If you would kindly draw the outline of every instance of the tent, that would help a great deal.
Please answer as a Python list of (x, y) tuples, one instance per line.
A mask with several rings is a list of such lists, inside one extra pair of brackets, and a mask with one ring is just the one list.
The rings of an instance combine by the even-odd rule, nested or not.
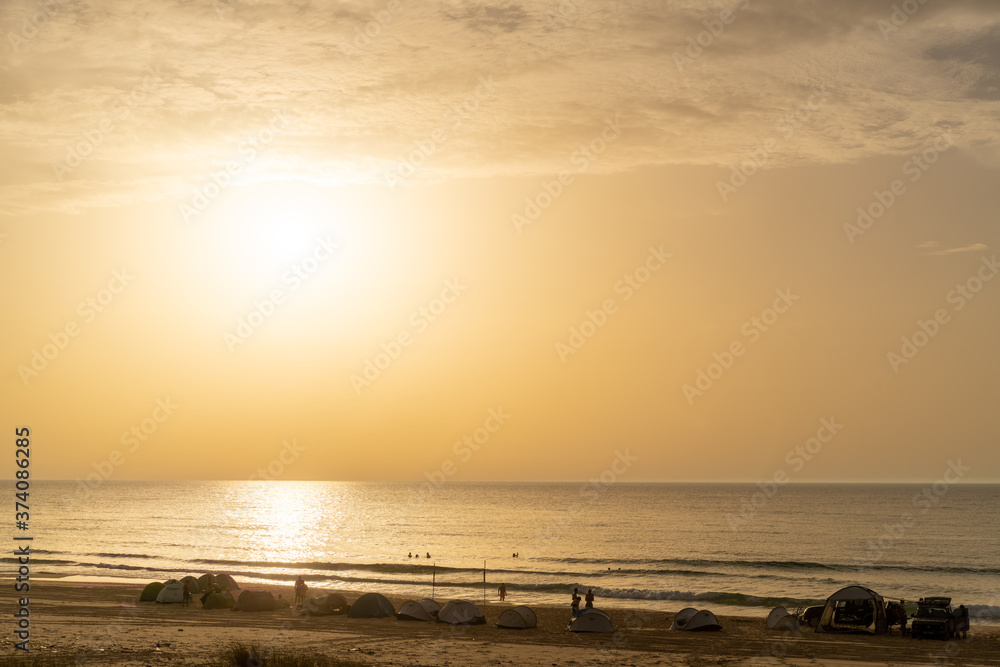
[(158, 595), (164, 586), (164, 584), (160, 582), (152, 582), (145, 587), (139, 597), (139, 601), (144, 602), (155, 602)]
[(531, 609), (526, 606), (513, 607), (502, 612), (497, 623), (498, 627), (506, 628), (521, 629), (533, 628), (537, 627), (537, 619), (535, 613)]
[(842, 588), (828, 598), (815, 632), (861, 632), (873, 634), (883, 634), (887, 632), (885, 605), (883, 598), (873, 591), (865, 587), (855, 585)]
[(281, 600), (275, 599), (271, 593), (266, 591), (251, 591), (247, 590), (242, 592), (232, 608), (233, 611), (247, 611), (251, 612), (264, 611), (272, 611), (284, 606), (287, 606), (287, 602), (282, 606)]
[(240, 587), (236, 581), (228, 574), (225, 573), (215, 574), (215, 582), (224, 589), (225, 588), (229, 588), (232, 590), (239, 590)]
[(485, 624), (485, 618), (482, 613), (475, 604), (467, 600), (451, 600), (440, 611), (437, 617), (437, 621), (447, 623), (454, 625), (472, 625)]
[(766, 620), (766, 627), (771, 630), (790, 631), (797, 632), (801, 631), (799, 618), (791, 614), (783, 607), (780, 606), (773, 609), (769, 614)]
[(418, 602), (414, 601), (404, 602), (397, 614), (397, 618), (401, 620), (428, 621), (434, 621), (441, 610), (441, 605), (435, 601), (430, 599), (424, 599)]
[(613, 626), (610, 618), (606, 612), (595, 608), (586, 608), (577, 614), (571, 621), (568, 630), (574, 632), (599, 632), (608, 633), (613, 632)]
[(156, 602), (161, 603), (178, 603), (183, 602), (183, 584), (179, 582), (175, 582), (163, 586), (156, 598)]
[(197, 582), (201, 591), (208, 591), (210, 586), (215, 583), (215, 579), (214, 575), (205, 573), (201, 576), (197, 578)]
[(348, 618), (378, 618), (391, 617), (396, 615), (395, 609), (391, 602), (381, 594), (375, 593), (368, 593), (361, 596), (350, 608), (348, 612)]
[(228, 592), (220, 593), (208, 593), (203, 599), (202, 604), (204, 609), (232, 609), (236, 603), (232, 595)]
[(671, 627), (672, 630), (694, 631), (720, 631), (722, 627), (713, 613), (708, 610), (699, 610), (689, 607), (680, 611), (675, 617)]
[(346, 600), (342, 595), (336, 593), (332, 593), (322, 597), (307, 598), (302, 602), (300, 613), (304, 615), (317, 616), (339, 615), (347, 613), (349, 606)]
[(199, 585), (198, 580), (194, 577), (189, 575), (184, 577), (179, 580), (181, 584), (186, 583), (189, 585), (189, 590), (192, 595), (201, 593), (203, 591)]

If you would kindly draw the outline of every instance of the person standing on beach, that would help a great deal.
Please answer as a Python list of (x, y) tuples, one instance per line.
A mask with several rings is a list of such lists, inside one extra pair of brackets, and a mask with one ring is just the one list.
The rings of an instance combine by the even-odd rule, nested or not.
[(503, 602), (506, 596), (506, 590), (505, 583), (501, 583), (498, 589), (498, 596), (500, 597), (500, 601)]
[(580, 596), (578, 594), (578, 589), (574, 587), (572, 595), (572, 601), (571, 606), (574, 617), (579, 611), (579, 607), (581, 600)]
[(588, 589), (588, 591), (585, 597), (586, 604), (586, 608), (593, 608), (594, 596), (592, 589)]
[(295, 596), (295, 605), (298, 606), (303, 602), (306, 596), (308, 588), (307, 584), (304, 581), (303, 577), (300, 575), (295, 582), (294, 586)]
[(187, 607), (190, 605), (191, 597), (190, 587), (189, 582), (185, 581), (183, 585), (182, 592), (182, 606)]

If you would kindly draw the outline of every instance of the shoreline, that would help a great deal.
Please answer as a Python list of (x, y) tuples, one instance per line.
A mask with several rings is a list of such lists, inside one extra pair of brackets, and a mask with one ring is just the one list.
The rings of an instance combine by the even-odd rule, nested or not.
[[(570, 607), (534, 606), (540, 627), (528, 630), (506, 630), (494, 626), (501, 612), (518, 602), (479, 604), (488, 624), (464, 626), (379, 619), (350, 619), (345, 616), (301, 617), (286, 609), (269, 612), (239, 612), (201, 609), (197, 595), (188, 609), (178, 604), (137, 603), (143, 583), (71, 582), (34, 579), (30, 594), (32, 653), (78, 655), (86, 662), (98, 664), (200, 664), (231, 640), (258, 641), (267, 646), (313, 653), (375, 665), (458, 665), (503, 664), (545, 666), (595, 660), (611, 665), (702, 664), (734, 661), (738, 664), (800, 664), (801, 660), (861, 662), (879, 664), (932, 664), (947, 654), (949, 665), (1000, 665), (1000, 631), (994, 628), (975, 628), (969, 639), (950, 642), (904, 638), (898, 635), (826, 635), (809, 632), (794, 635), (766, 630), (762, 619), (716, 613), (724, 631), (709, 633), (688, 633), (669, 630), (673, 614), (599, 606), (610, 614), (616, 630), (614, 634), (580, 634), (565, 631)], [(268, 590), (292, 600), (292, 586), (243, 586), (252, 590)], [(352, 603), (361, 592), (339, 591)], [(16, 602), (12, 593), (4, 597), (11, 613)], [(406, 598), (389, 595), (397, 610)], [(8, 635), (2, 640), (9, 651), (14, 641)]]

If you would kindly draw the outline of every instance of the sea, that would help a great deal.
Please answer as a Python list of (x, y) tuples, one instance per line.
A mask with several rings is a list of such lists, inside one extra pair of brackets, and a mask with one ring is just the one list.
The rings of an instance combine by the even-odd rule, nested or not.
[(498, 584), (505, 583), (508, 603), (569, 605), (572, 589), (592, 590), (599, 606), (671, 612), (690, 606), (725, 614), (764, 615), (776, 605), (792, 610), (814, 605), (844, 586), (860, 583), (887, 598), (913, 600), (926, 596), (948, 596), (969, 608), (974, 623), (1000, 624), (1000, 484), (775, 484), (479, 483), (422, 483), (231, 481), (206, 482), (36, 481), (31, 486), (32, 577), (42, 579), (160, 581), (189, 574), (229, 572), (246, 588), (259, 589), (303, 577), (313, 590), (377, 591), (411, 598), (464, 599), (496, 604)]

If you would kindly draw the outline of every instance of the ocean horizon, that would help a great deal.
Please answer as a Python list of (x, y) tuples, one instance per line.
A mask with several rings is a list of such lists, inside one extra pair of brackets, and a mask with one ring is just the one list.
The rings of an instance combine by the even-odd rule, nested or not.
[(229, 572), (245, 587), (259, 588), (304, 578), (313, 589), (377, 591), (404, 596), (496, 600), (497, 585), (505, 583), (509, 601), (527, 604), (568, 604), (572, 588), (593, 589), (599, 605), (651, 609), (708, 606), (719, 612), (761, 615), (778, 605), (792, 609), (817, 604), (844, 585), (862, 584), (891, 599), (946, 595), (986, 621), (1000, 613), (1000, 514), (1000, 484), (801, 484), (777, 486), (731, 483), (619, 483), (587, 486), (578, 482), (448, 482), (432, 488), (417, 482), (323, 482), (255, 481), (182, 482), (108, 481), (91, 487), (76, 481), (38, 481), (33, 488), (33, 577), (113, 577), (142, 583), (208, 572)]

